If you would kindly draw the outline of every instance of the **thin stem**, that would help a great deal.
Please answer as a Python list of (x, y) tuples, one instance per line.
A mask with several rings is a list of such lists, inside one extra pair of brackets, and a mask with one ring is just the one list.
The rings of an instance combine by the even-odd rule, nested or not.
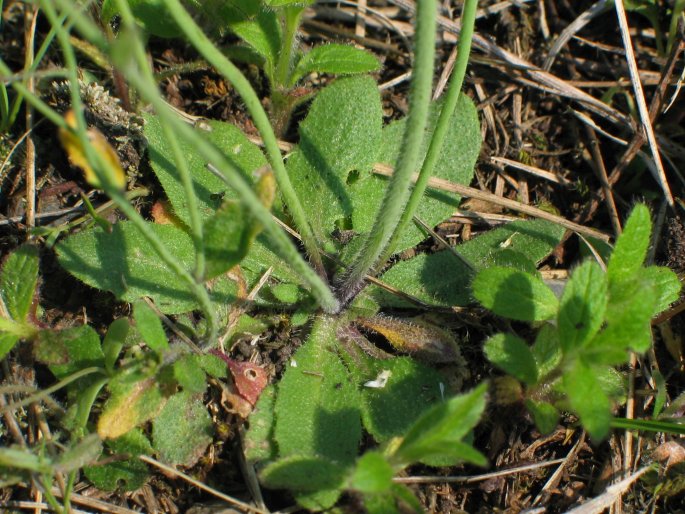
[(238, 195), (244, 205), (263, 227), (280, 256), (302, 279), (311, 289), (312, 294), (322, 308), (327, 312), (335, 312), (340, 307), (337, 300), (328, 286), (303, 258), (293, 243), (272, 218), (270, 211), (261, 203), (251, 186), (223, 153), (177, 116), (161, 98), (155, 85), (143, 79), (137, 69), (126, 68), (126, 63), (119, 63), (120, 67), (145, 100), (151, 103), (162, 123), (166, 125), (180, 137), (189, 142), (213, 167), (218, 168), (223, 179)]
[[(76, 74), (76, 61), (73, 49), (69, 42), (69, 36), (62, 27), (57, 26), (57, 37), (63, 51), (66, 66), (71, 76), (71, 97), (73, 106), (78, 122), (76, 131), (82, 141), (88, 161), (94, 164), (94, 170), (106, 194), (112, 199), (119, 209), (140, 231), (165, 264), (180, 278), (186, 283), (192, 293), (196, 298), (207, 319), (209, 330), (207, 335), (209, 343), (213, 343), (218, 333), (218, 322), (208, 293), (202, 284), (198, 283), (195, 279), (175, 257), (148, 224), (126, 199), (125, 194), (116, 187), (110, 177), (114, 175), (111, 164), (96, 152), (86, 135), (78, 83), (78, 78)], [(57, 15), (51, 2), (47, 0), (42, 0), (41, 5), (51, 23), (57, 23)], [(133, 17), (124, 15), (129, 6), (123, 2), (119, 2), (125, 6), (122, 10), (122, 18), (126, 24), (134, 25)]]
[(461, 30), (459, 38), (457, 59), (452, 74), (442, 109), (425, 158), (407, 205), (380, 262), (382, 266), (395, 250), (400, 237), (411, 222), (421, 200), (442, 150), (444, 141), (457, 106), (469, 58), (477, 8), (477, 0), (465, 0), (461, 21)]
[(263, 139), (267, 155), (285, 202), (292, 217), (296, 227), (303, 237), (303, 243), (317, 272), (324, 278), (325, 274), (319, 249), (301, 203), (290, 181), (279, 149), (277, 140), (267, 115), (262, 106), (258, 96), (248, 81), (236, 66), (227, 59), (219, 49), (215, 47), (178, 0), (164, 0), (166, 7), (186, 36), (205, 59), (217, 69), (234, 87), (241, 97)]
[(394, 232), (409, 195), (413, 171), (416, 167), (427, 121), (432, 86), (437, 8), (435, 0), (419, 0), (417, 10), (415, 63), (410, 90), (410, 108), (397, 168), (391, 180), (369, 236), (363, 249), (354, 262), (340, 289), (340, 299), (343, 304), (348, 303), (359, 291), (363, 286), (364, 276), (374, 267), (385, 250)]

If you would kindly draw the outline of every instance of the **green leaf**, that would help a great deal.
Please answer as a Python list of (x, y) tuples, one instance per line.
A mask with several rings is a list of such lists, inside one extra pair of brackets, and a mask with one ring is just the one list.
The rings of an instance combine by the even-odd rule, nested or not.
[(326, 511), (335, 505), (339, 498), (342, 491), (337, 488), (333, 489), (326, 489), (314, 491), (294, 491), (293, 495), (296, 501), (300, 506), (308, 511), (313, 512)]
[(316, 457), (308, 457), (293, 455), (276, 461), (266, 466), (259, 475), (265, 487), (277, 489), (287, 489), (299, 491), (316, 491), (340, 488), (347, 472), (346, 468), (328, 460)]
[(371, 53), (352, 46), (337, 44), (330, 44), (316, 46), (302, 57), (295, 68), (291, 81), (293, 85), (301, 78), (309, 73), (315, 72), (341, 75), (369, 73), (380, 69), (380, 64), (377, 58)]
[[(147, 480), (149, 476), (147, 465), (137, 458), (140, 455), (152, 454), (153, 450), (148, 439), (140, 429), (134, 429), (119, 438), (107, 441), (106, 446), (110, 455), (130, 455), (130, 458), (93, 466), (88, 466), (84, 468), (85, 475), (97, 488), (106, 491), (134, 491), (140, 488)], [(106, 459), (110, 458), (109, 454)]]
[(373, 387), (365, 386), (361, 388), (361, 397), (362, 419), (366, 430), (379, 442), (384, 442), (394, 437), (403, 435), (419, 417), (424, 412), (432, 405), (442, 400), (440, 387), (445, 388), (443, 377), (434, 370), (408, 357), (401, 357), (387, 360), (367, 359), (368, 367), (364, 369), (360, 368), (355, 370), (355, 378), (360, 385), (378, 381), (378, 377), (386, 375), (387, 381), (383, 387)]
[(536, 276), (509, 268), (491, 267), (483, 270), (476, 276), (472, 284), (473, 294), (478, 301), (496, 314), (511, 319), (523, 321), (542, 321), (552, 318), (558, 311), (558, 301), (554, 293), (541, 279)]
[[(0, 303), (4, 303), (7, 312), (15, 322), (26, 322), (33, 301), (38, 278), (39, 258), (39, 249), (36, 245), (25, 244), (11, 253), (4, 263), (0, 275)], [(4, 312), (0, 304), (0, 315)]]
[(640, 273), (643, 278), (652, 282), (657, 295), (657, 300), (653, 315), (655, 315), (665, 310), (674, 302), (678, 300), (682, 286), (678, 277), (673, 271), (666, 267), (658, 266), (650, 266), (642, 269)]
[(130, 325), (128, 318), (118, 318), (111, 323), (106, 334), (102, 344), (102, 350), (104, 357), (104, 367), (110, 374), (114, 372), (114, 367), (122, 349), (126, 343), (126, 339), (129, 333)]
[[(160, 121), (157, 117), (149, 115), (145, 117), (145, 135), (148, 141), (148, 153), (153, 170), (157, 176), (173, 208), (174, 214), (186, 224), (190, 225), (187, 197), (176, 164), (172, 158), (173, 152), (169, 143), (164, 137)], [(214, 121), (208, 121), (197, 128), (207, 140), (215, 144), (236, 167), (249, 182), (254, 182), (253, 172), (268, 163), (260, 149), (248, 140), (246, 136), (237, 128), (229, 123)], [(197, 197), (200, 214), (204, 218), (210, 217), (222, 204), (223, 199), (237, 199), (237, 195), (226, 187), (224, 182), (209, 171), (206, 167), (206, 161), (195, 148), (183, 139), (179, 139), (180, 148), (186, 159)], [(228, 174), (233, 170), (226, 170)]]
[(265, 5), (267, 5), (273, 8), (277, 8), (291, 6), (305, 6), (313, 4), (317, 0), (263, 0)]
[(561, 362), (562, 358), (561, 347), (559, 341), (558, 331), (556, 327), (550, 323), (546, 323), (539, 329), (534, 343), (531, 349), (535, 359), (539, 378), (543, 378), (550, 374)]
[(277, 452), (273, 436), (274, 428), (274, 424), (275, 387), (269, 384), (262, 392), (256, 405), (249, 418), (249, 428), (246, 433), (244, 445), (245, 456), (248, 462), (253, 463), (275, 460)]
[(365, 507), (369, 514), (404, 514), (411, 513), (420, 514), (424, 512), (424, 507), (408, 487), (402, 484), (392, 484), (390, 493), (364, 494), (363, 498)]
[(593, 438), (598, 441), (605, 438), (609, 431), (611, 416), (611, 403), (603, 391), (595, 375), (594, 369), (584, 365), (580, 362), (576, 362), (571, 368), (566, 370), (563, 377), (563, 386), (574, 412), (578, 414), (583, 425)]
[(557, 318), (560, 343), (565, 353), (580, 348), (588, 343), (600, 329), (604, 320), (608, 299), (607, 282), (606, 275), (597, 263), (592, 261), (587, 261), (573, 271), (563, 293)]
[(487, 383), (483, 383), (469, 393), (454, 397), (446, 402), (436, 405), (423, 414), (411, 427), (392, 457), (392, 461), (406, 465), (434, 457), (451, 459), (453, 464), (460, 461), (465, 453), (458, 445), (466, 434), (477, 424), (484, 409), (486, 401)]
[(7, 333), (2, 333), (0, 330), (0, 360), (4, 358), (13, 348), (20, 340), (19, 336)]
[(619, 280), (627, 280), (638, 274), (646, 257), (651, 235), (651, 220), (648, 208), (643, 204), (637, 204), (634, 208), (625, 225), (623, 232), (618, 238), (607, 267), (607, 273), (610, 281)]
[(371, 77), (361, 76), (336, 80), (317, 94), (304, 121), (299, 125), (300, 142), (287, 161), (287, 169), (299, 198), (306, 200), (303, 205), (315, 235), (322, 244), (329, 241), (329, 236), (339, 224), (348, 223), (356, 213), (358, 208), (368, 208), (375, 198), (353, 196), (352, 192), (373, 178), (369, 172), (376, 161), (381, 140), (382, 113), (379, 92), (375, 82)]
[(133, 306), (133, 316), (136, 323), (136, 328), (149, 348), (155, 352), (161, 354), (169, 349), (169, 344), (161, 320), (148, 304), (143, 300), (137, 300)]
[[(160, 37), (171, 38), (180, 36), (182, 32), (168, 11), (164, 0), (127, 0), (134, 16), (147, 33)], [(115, 0), (104, 0), (102, 7), (102, 17), (103, 21), (108, 22), (119, 13)]]
[[(472, 300), (470, 286), (472, 271), (448, 250), (427, 255), (422, 254), (412, 259), (398, 263), (379, 278), (385, 282), (429, 304), (447, 306), (469, 304)], [(457, 251), (477, 270), (489, 267), (497, 258), (497, 254), (503, 251), (515, 251), (526, 256), (530, 260), (537, 263), (547, 256), (559, 242), (564, 232), (563, 228), (543, 220), (520, 220), (490, 231), (456, 247)], [(381, 290), (374, 289), (374, 295), (382, 305), (407, 307), (407, 302)]]
[(200, 365), (199, 356), (194, 354), (189, 354), (182, 356), (173, 363), (173, 369), (174, 377), (182, 388), (186, 391), (192, 393), (203, 393), (207, 386), (207, 384), (205, 380), (206, 376)]
[(512, 334), (506, 333), (500, 333), (491, 337), (485, 342), (484, 349), (485, 354), (489, 361), (507, 373), (521, 381), (529, 385), (536, 384), (538, 377), (538, 372), (535, 358), (528, 344), (522, 339)]
[(390, 490), (392, 486), (392, 479), (394, 475), (393, 469), (382, 454), (374, 451), (368, 451), (363, 456), (358, 459), (355, 469), (350, 482), (350, 487), (363, 493), (380, 493)]
[(281, 48), (281, 32), (276, 11), (264, 8), (261, 2), (253, 0), (204, 0), (200, 2), (201, 6), (200, 12), (210, 24), (218, 25), (220, 31), (228, 29), (239, 37), (267, 61), (268, 66), (273, 66), (277, 59)]
[(279, 385), (275, 406), (276, 423), (274, 433), (280, 456), (287, 457), (294, 455), (305, 457), (310, 456), (321, 457), (345, 465), (354, 462), (361, 435), (361, 425), (358, 407), (359, 397), (355, 384), (351, 381), (347, 370), (335, 352), (337, 344), (335, 321), (327, 317), (316, 319), (308, 340), (293, 356)]
[[(458, 184), (469, 184), (473, 178), (474, 168), (481, 147), (481, 131), (477, 112), (472, 100), (467, 96), (461, 93), (447, 132), (441, 153), (435, 165), (433, 176)], [(415, 215), (429, 226), (434, 226), (448, 218), (458, 207), (462, 197), (455, 194), (428, 188), (425, 193)], [(358, 211), (354, 214), (354, 226), (356, 230), (369, 231), (376, 213), (375, 197), (379, 194), (381, 198), (387, 184), (387, 178), (374, 175), (369, 185), (358, 193), (360, 199)], [(384, 128), (379, 161), (396, 167), (403, 140), (406, 118), (391, 123)], [(428, 237), (422, 228), (412, 223), (399, 238), (395, 252), (400, 252), (414, 246)], [(420, 156), (419, 167), (423, 162), (441, 110), (441, 102), (432, 102), (426, 132)], [(380, 193), (370, 194), (371, 187), (375, 187)]]
[[(104, 356), (101, 346), (100, 338), (95, 330), (87, 325), (58, 331), (50, 330), (43, 331), (39, 346), (53, 346), (56, 351), (62, 352), (64, 358), (61, 362), (49, 365), (50, 371), (60, 380), (80, 370), (90, 367), (104, 367)], [(74, 383), (84, 385), (80, 380)], [(50, 351), (46, 349), (36, 351)], [(83, 378), (90, 381), (89, 377)]]
[(55, 464), (55, 469), (60, 472), (67, 473), (72, 471), (76, 471), (93, 462), (99, 457), (102, 452), (102, 443), (97, 434), (90, 434), (65, 451), (59, 458)]
[[(130, 222), (121, 222), (114, 225), (111, 234), (99, 228), (84, 231), (67, 238), (57, 246), (58, 259), (61, 265), (72, 274), (90, 286), (113, 292), (117, 298), (131, 303), (144, 296), (150, 296), (162, 312), (169, 314), (187, 312), (198, 307), (197, 301), (188, 289), (187, 284), (167, 268), (137, 228)], [(166, 243), (170, 251), (189, 269), (193, 267), (195, 253), (191, 238), (186, 232), (172, 225), (150, 224), (150, 228)], [(222, 277), (213, 283), (210, 295), (213, 301), (224, 305), (232, 303), (235, 299), (236, 284), (226, 277)]]
[(184, 391), (171, 397), (162, 410), (153, 420), (152, 429), (153, 446), (165, 462), (175, 465), (192, 466), (201, 458), (213, 438), (213, 423), (200, 396)]
[(205, 278), (210, 279), (222, 274), (236, 265), (247, 255), (251, 242), (256, 234), (249, 215), (241, 203), (234, 201), (225, 201), (214, 215), (206, 220), (203, 228), (206, 259), (206, 267)]
[(552, 404), (545, 402), (540, 402), (528, 399), (526, 402), (526, 406), (533, 416), (535, 421), (535, 424), (539, 431), (544, 435), (552, 433), (555, 429), (558, 423), (559, 417), (559, 411)]
[(196, 356), (199, 367), (208, 375), (214, 378), (226, 378), (228, 373), (226, 364), (222, 359), (215, 355), (211, 354), (202, 354)]

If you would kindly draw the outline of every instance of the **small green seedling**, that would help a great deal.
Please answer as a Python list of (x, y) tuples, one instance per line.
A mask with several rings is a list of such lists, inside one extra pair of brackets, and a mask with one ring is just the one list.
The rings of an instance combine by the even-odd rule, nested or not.
[(504, 401), (519, 401), (522, 397), (541, 431), (548, 432), (555, 428), (560, 410), (573, 410), (590, 434), (598, 440), (606, 436), (610, 428), (613, 404), (624, 397), (623, 379), (613, 367), (628, 363), (630, 351), (644, 353), (652, 343), (650, 320), (678, 298), (681, 286), (677, 277), (668, 267), (644, 266), (651, 235), (650, 215), (646, 206), (638, 203), (627, 221), (624, 232), (618, 239), (605, 270), (595, 261), (586, 261), (574, 269), (559, 299), (536, 273), (514, 268), (497, 266), (482, 270), (472, 283), (473, 295), (485, 306), (496, 314), (510, 319), (532, 323), (538, 330), (532, 346), (514, 333), (497, 333), (486, 342), (484, 350), (488, 360), (517, 380), (500, 381)]

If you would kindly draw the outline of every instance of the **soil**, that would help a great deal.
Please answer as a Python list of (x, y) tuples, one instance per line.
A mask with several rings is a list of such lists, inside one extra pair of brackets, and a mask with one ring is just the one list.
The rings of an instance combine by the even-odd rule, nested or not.
[[(571, 93), (564, 96), (537, 74), (514, 62), (516, 57), (541, 70), (558, 35), (593, 4), (589, 1), (551, 0), (501, 2), (485, 0), (475, 30), (485, 43), (476, 45), (463, 90), (477, 103), (482, 126), (483, 144), (472, 187), (556, 213), (569, 220), (616, 236), (615, 214), (622, 223), (636, 200), (649, 203), (657, 220), (653, 262), (685, 273), (685, 238), (683, 193), (685, 96), (675, 88), (684, 63), (679, 31), (673, 70), (668, 68), (669, 55), (658, 53), (653, 25), (634, 11), (628, 16), (635, 53), (648, 105), (657, 102), (653, 121), (676, 206), (668, 208), (661, 185), (652, 177), (642, 158), (633, 154), (625, 167), (620, 163), (628, 145), (641, 135), (620, 32), (612, 8), (580, 30), (558, 53), (547, 75), (563, 82)], [(570, 414), (551, 435), (539, 434), (521, 402), (493, 403), (476, 431), (474, 445), (488, 457), (491, 469), (411, 467), (404, 475), (428, 481), (411, 485), (427, 512), (444, 513), (537, 512), (560, 513), (602, 493), (609, 484), (655, 460), (666, 461), (678, 452), (663, 453), (675, 436), (646, 434), (633, 440), (632, 461), (625, 464), (625, 436), (620, 431), (598, 445), (589, 440)], [(393, 21), (392, 29), (369, 16), (362, 38), (354, 38), (356, 4), (319, 3), (308, 12), (299, 43), (306, 47), (333, 41), (360, 44), (376, 54), (384, 65), (375, 78), (384, 85), (410, 69), (411, 1), (369, 0), (369, 5)], [(160, 86), (170, 104), (192, 116), (229, 121), (251, 136), (258, 133), (230, 84), (206, 65), (196, 65), (197, 54), (179, 40), (150, 38), (149, 49), (155, 72), (168, 74)], [(83, 73), (98, 80), (99, 87), (86, 86), (87, 119), (116, 145), (132, 186), (148, 187), (152, 194), (134, 203), (146, 217), (163, 192), (146, 163), (138, 116), (119, 106), (130, 105), (118, 78), (80, 54)], [(88, 323), (102, 335), (113, 319), (130, 314), (130, 307), (110, 294), (87, 287), (60, 268), (51, 249), (41, 251), (41, 321), (48, 327), (63, 328)], [(132, 493), (107, 493), (94, 489), (84, 478), (75, 489), (80, 496), (103, 501), (77, 508), (106, 512), (190, 512), (195, 514), (235, 512), (178, 477), (157, 472), (143, 488)], [(71, 209), (85, 192), (96, 207), (108, 200), (86, 183), (79, 171), (69, 165), (50, 122), (35, 114), (31, 135), (35, 148), (37, 213)], [(31, 236), (26, 221), (26, 169), (30, 156), (22, 137), (27, 129), (23, 107), (15, 124), (0, 139), (0, 251), (3, 257)], [(243, 421), (223, 409), (219, 387), (205, 398), (219, 434), (202, 460), (186, 473), (231, 496), (250, 502), (240, 463), (239, 432)], [(685, 319), (677, 306), (655, 326), (655, 350), (637, 362), (635, 373), (635, 416), (649, 414), (655, 392), (646, 377), (658, 369), (666, 381), (668, 399), (677, 399), (685, 387), (682, 336)], [(685, 486), (679, 478), (677, 461), (631, 486), (612, 508), (614, 512), (685, 512)], [(471, 372), (466, 387), (500, 375), (485, 359), (480, 348), (491, 327), (500, 322), (475, 308), (447, 315), (446, 324), (462, 342), (462, 352)], [(239, 340), (233, 348), (238, 360), (258, 359), (276, 379), (304, 334), (283, 320), (257, 341)], [(488, 216), (503, 214), (518, 215), (493, 203), (464, 199), (462, 210), (480, 213), (477, 218), (456, 215), (435, 229), (452, 244), (489, 229)], [(3, 6), (0, 56), (15, 71), (24, 64), (24, 3), (10, 2)], [(30, 351), (16, 350), (1, 363), (2, 385), (21, 383), (47, 388), (53, 379), (48, 371), (35, 363)], [(406, 115), (408, 80), (381, 90), (386, 122)], [(543, 265), (544, 269), (568, 270), (582, 255), (578, 238), (569, 236)], [(23, 510), (22, 501), (40, 501), (34, 486), (27, 484), (0, 489), (0, 509)], [(68, 109), (68, 99), (60, 82), (43, 78), (35, 84), (43, 99), (62, 113)], [(623, 123), (568, 97), (581, 93), (603, 101), (625, 118)], [(444, 29), (439, 40), (436, 84), (454, 46), (455, 34)], [(268, 85), (256, 66), (242, 67), (268, 107)], [(37, 217), (37, 226), (59, 226), (83, 214), (75, 209), (57, 216)], [(272, 511), (293, 505), (292, 499), (281, 491), (264, 491), (267, 504)], [(340, 502), (341, 512), (362, 512), (360, 499), (347, 494)], [(297, 110), (283, 140), (297, 142), (296, 124), (306, 111), (306, 104)], [(39, 70), (60, 67), (60, 52), (50, 48)], [(459, 2), (443, 1), (441, 10), (448, 20), (459, 16)], [(30, 440), (36, 433), (34, 416), (23, 416), (20, 424)], [(322, 88), (332, 77), (308, 77), (302, 88)], [(50, 29), (47, 22), (39, 16), (36, 32), (37, 47)], [(0, 445), (13, 443), (8, 428), (1, 424)], [(221, 45), (233, 44), (232, 35), (214, 35)], [(664, 0), (655, 2), (662, 6), (661, 27), (668, 27)], [(428, 240), (417, 251), (432, 251), (438, 246)], [(47, 422), (58, 431), (60, 420), (48, 414)], [(636, 148), (650, 155), (642, 138)], [(121, 217), (114, 212), (107, 214), (112, 222)], [(483, 50), (486, 43), (502, 51)], [(603, 173), (614, 181), (605, 186)], [(527, 470), (505, 473), (525, 465)], [(616, 210), (606, 197), (609, 190)], [(511, 161), (530, 167), (513, 167)]]

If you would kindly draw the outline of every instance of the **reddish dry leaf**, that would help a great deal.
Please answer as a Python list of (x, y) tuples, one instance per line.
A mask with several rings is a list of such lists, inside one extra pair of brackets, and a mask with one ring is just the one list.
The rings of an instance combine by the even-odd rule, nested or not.
[(224, 354), (218, 351), (210, 352), (223, 359), (231, 372), (238, 394), (253, 406), (255, 405), (262, 391), (266, 386), (268, 382), (268, 377), (263, 367), (249, 362), (240, 362), (230, 358)]

